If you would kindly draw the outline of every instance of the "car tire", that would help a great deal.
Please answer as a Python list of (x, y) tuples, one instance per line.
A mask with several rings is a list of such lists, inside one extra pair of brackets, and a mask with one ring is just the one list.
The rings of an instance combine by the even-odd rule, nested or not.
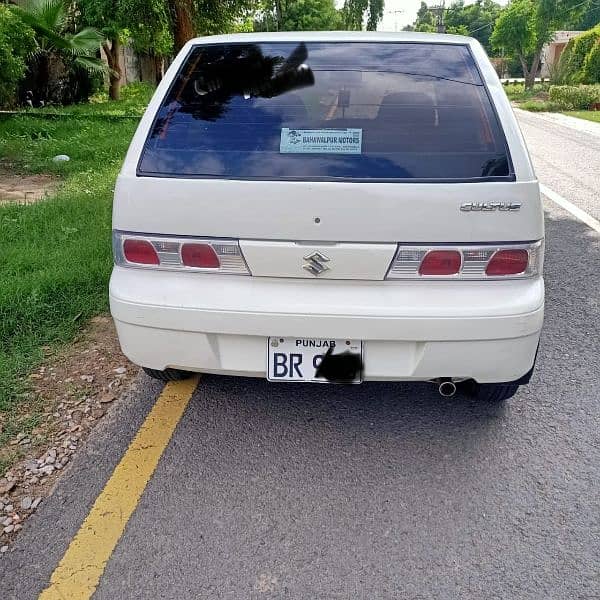
[(160, 381), (167, 382), (177, 381), (184, 380), (189, 378), (193, 375), (191, 372), (175, 369), (170, 368), (163, 370), (157, 370), (143, 367), (143, 371), (149, 376)]
[(472, 380), (464, 381), (461, 386), (465, 394), (478, 400), (483, 402), (494, 403), (498, 403), (507, 400), (515, 395), (520, 387), (518, 383), (502, 383), (480, 384)]

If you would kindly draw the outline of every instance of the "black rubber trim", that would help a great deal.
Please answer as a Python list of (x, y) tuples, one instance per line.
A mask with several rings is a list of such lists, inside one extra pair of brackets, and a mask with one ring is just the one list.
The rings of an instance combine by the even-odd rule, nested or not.
[(530, 370), (521, 377), (513, 382), (509, 382), (519, 385), (527, 385), (530, 381), (534, 371), (537, 360), (538, 353), (539, 349), (539, 341), (534, 358), (533, 364)]

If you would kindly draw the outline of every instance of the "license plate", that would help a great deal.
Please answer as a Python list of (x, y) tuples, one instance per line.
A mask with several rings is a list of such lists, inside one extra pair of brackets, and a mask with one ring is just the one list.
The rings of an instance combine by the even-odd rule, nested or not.
[(287, 338), (271, 337), (267, 341), (268, 375), (268, 381), (312, 382), (329, 383), (360, 383), (362, 379), (362, 340), (335, 339)]

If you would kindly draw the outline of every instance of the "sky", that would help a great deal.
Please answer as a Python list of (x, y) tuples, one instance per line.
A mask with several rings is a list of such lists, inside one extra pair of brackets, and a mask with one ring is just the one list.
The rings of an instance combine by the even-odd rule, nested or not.
[[(420, 0), (385, 0), (384, 16), (378, 27), (378, 31), (400, 31), (405, 25), (413, 23), (416, 18), (417, 12), (420, 6)], [(431, 0), (426, 3), (432, 5), (437, 4), (438, 0)], [(495, 0), (502, 4), (506, 4), (508, 0)], [(452, 0), (447, 0), (446, 5), (450, 5)], [(471, 4), (472, 1), (467, 0), (465, 4)]]

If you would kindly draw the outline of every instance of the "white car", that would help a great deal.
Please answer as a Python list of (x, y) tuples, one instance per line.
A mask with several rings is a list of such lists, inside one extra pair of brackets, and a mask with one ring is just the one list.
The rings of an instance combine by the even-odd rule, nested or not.
[(443, 395), (452, 395), (460, 384), (481, 399), (500, 401), (512, 396), (531, 377), (543, 321), (544, 287), (542, 276), (544, 227), (539, 188), (521, 133), (499, 79), (478, 41), (467, 37), (419, 33), (298, 32), (226, 35), (193, 39), (180, 52), (157, 89), (131, 143), (115, 191), (113, 229), (115, 265), (110, 284), (110, 304), (123, 352), (152, 376), (168, 381), (196, 372), (261, 377), (280, 382), (432, 381)]

